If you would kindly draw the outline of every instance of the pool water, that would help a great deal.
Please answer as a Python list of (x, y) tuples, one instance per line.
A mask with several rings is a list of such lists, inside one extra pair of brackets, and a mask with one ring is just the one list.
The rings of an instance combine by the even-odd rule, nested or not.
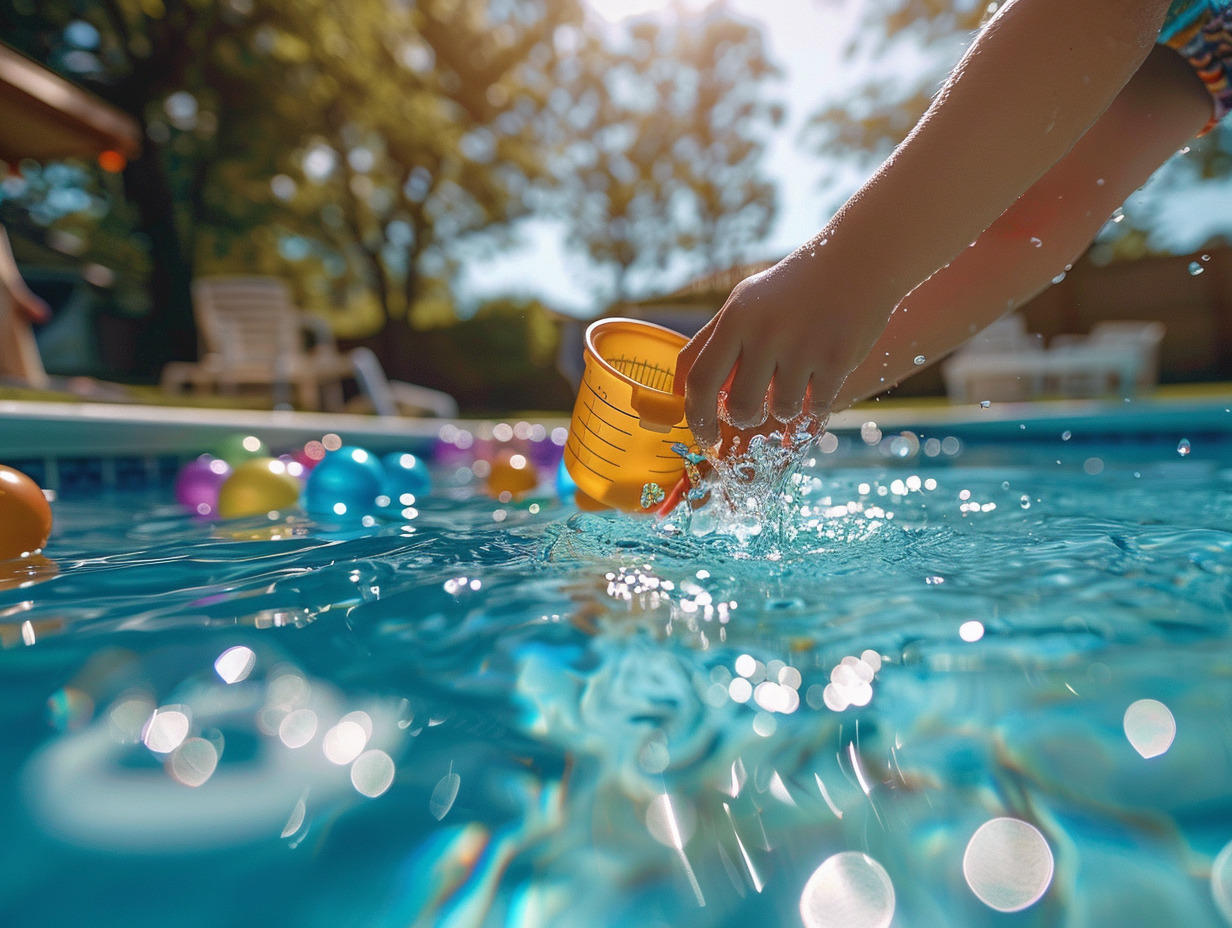
[(173, 506), (169, 489), (59, 501), (49, 555), (59, 573), (41, 583), (0, 589), (0, 926), (35, 926), (711, 926), (1225, 926), (1232, 921), (1232, 443), (1215, 437), (1089, 444), (1064, 436), (1030, 443), (877, 453), (856, 440), (818, 458), (799, 479), (789, 521), (755, 539), (711, 521), (580, 513), (550, 496), (503, 504), (456, 485), (418, 503), (413, 518), (373, 525), (327, 524), (298, 513), (222, 523), (196, 522)]

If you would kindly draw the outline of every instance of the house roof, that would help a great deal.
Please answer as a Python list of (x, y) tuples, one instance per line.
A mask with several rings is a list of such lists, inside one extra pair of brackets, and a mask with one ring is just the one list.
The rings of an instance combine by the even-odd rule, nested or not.
[(23, 159), (52, 160), (76, 156), (93, 157), (104, 151), (115, 151), (128, 160), (139, 153), (141, 133), (136, 121), (123, 112), (7, 46), (0, 43), (0, 123), (5, 127), (0, 136), (0, 160), (15, 163)]

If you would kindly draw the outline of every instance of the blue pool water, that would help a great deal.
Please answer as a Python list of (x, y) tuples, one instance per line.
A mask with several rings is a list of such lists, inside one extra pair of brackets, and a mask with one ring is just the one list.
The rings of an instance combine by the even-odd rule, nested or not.
[(211, 525), (181, 514), (166, 488), (60, 500), (49, 554), (59, 574), (38, 584), (0, 589), (0, 926), (71, 926), (694, 926), (1225, 926), (1232, 921), (1232, 606), (1232, 442), (1211, 436), (1164, 436), (1155, 444), (1056, 437), (995, 447), (845, 444), (807, 469), (788, 524), (753, 540), (718, 526), (580, 513), (551, 497), (504, 504), (455, 486), (419, 503), (413, 518), (367, 526), (329, 525), (295, 513)]

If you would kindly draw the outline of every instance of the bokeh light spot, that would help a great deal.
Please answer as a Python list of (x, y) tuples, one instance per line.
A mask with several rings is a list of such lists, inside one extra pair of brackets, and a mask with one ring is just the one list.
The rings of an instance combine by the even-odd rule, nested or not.
[(861, 852), (844, 851), (830, 857), (810, 876), (800, 898), (800, 914), (806, 928), (889, 928), (895, 908), (895, 895), (892, 883), (885, 869), (876, 861)]
[(203, 738), (194, 737), (186, 740), (173, 751), (168, 760), (167, 769), (173, 779), (186, 786), (199, 787), (211, 777), (217, 766), (219, 758), (218, 750), (213, 743)]
[(1169, 749), (1175, 737), (1176, 727), (1175, 719), (1166, 705), (1154, 699), (1142, 699), (1131, 704), (1124, 714), (1123, 725), (1126, 736), (1136, 751), (1144, 758), (1152, 758), (1163, 754)]
[(1030, 906), (1041, 898), (1050, 885), (1054, 870), (1053, 856), (1046, 840), (1039, 830), (1029, 823), (1009, 817), (999, 817), (985, 823), (972, 835), (963, 857), (963, 873), (970, 889), (986, 905), (1000, 912), (1015, 912)]
[(235, 646), (224, 651), (214, 662), (214, 667), (220, 678), (227, 684), (233, 684), (244, 680), (248, 677), (255, 666), (256, 656), (252, 650), (245, 646)]
[(384, 793), (392, 784), (395, 773), (395, 766), (391, 757), (383, 751), (376, 749), (363, 752), (351, 766), (350, 777), (354, 788), (361, 794), (370, 798), (374, 798)]

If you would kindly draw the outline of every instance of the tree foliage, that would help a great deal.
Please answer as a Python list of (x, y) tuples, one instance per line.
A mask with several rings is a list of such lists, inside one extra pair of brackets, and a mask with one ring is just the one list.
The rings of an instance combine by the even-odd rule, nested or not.
[(806, 132), (811, 148), (824, 160), (846, 162), (865, 172), (874, 168), (904, 138), (925, 111), (948, 72), (958, 60), (973, 34), (997, 6), (968, 0), (867, 0), (860, 8), (855, 26), (842, 52), (847, 73), (859, 76), (838, 101), (825, 105), (811, 117)]
[[(91, 255), (106, 252), (102, 238), (126, 235), (147, 256), (149, 300), (143, 351), (151, 375), (167, 360), (195, 356), (189, 284), (196, 273), (279, 273), (293, 280), (304, 307), (329, 315), (343, 332), (369, 334), (392, 376), (408, 375), (413, 330), (453, 320), (451, 282), (463, 247), (478, 241), (499, 245), (515, 220), (534, 211), (559, 210), (559, 191), (586, 208), (569, 212), (590, 255), (621, 267), (661, 266), (684, 250), (718, 265), (765, 233), (774, 211), (773, 189), (759, 173), (763, 131), (781, 117), (758, 97), (762, 80), (771, 75), (758, 31), (715, 6), (693, 22), (679, 14), (665, 24), (639, 23), (631, 36), (587, 28), (579, 0), (0, 0), (0, 27), (8, 42), (96, 91), (139, 121), (146, 142), (142, 154), (123, 169), (124, 208), (103, 224), (84, 213), (54, 220), (72, 227)], [(106, 202), (108, 186), (94, 168), (95, 202)]]
[(557, 162), (574, 235), (591, 259), (612, 269), (618, 296), (629, 296), (631, 274), (662, 269), (672, 260), (687, 255), (697, 272), (716, 270), (746, 258), (748, 246), (766, 236), (776, 212), (776, 191), (763, 172), (762, 161), (769, 136), (783, 118), (782, 106), (766, 98), (766, 84), (780, 73), (768, 59), (759, 27), (737, 18), (721, 1), (694, 15), (673, 7), (670, 16), (635, 20), (626, 34), (613, 41), (594, 36), (578, 59), (601, 63), (562, 75), (569, 95)]

